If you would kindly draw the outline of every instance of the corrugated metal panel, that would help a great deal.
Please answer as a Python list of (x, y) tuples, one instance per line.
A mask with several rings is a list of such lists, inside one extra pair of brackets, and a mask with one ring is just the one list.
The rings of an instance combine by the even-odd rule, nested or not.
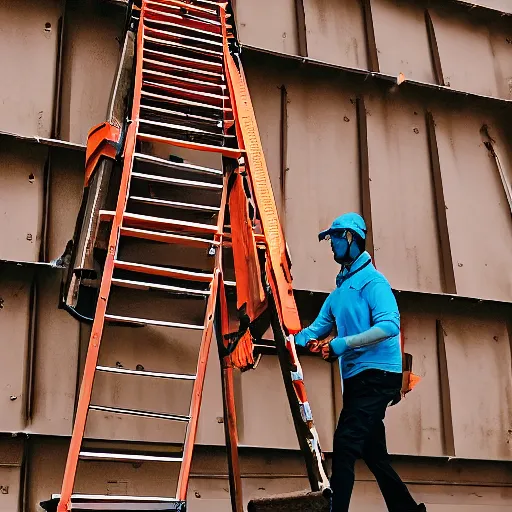
[(260, 0), (256, 2), (249, 0), (236, 0), (236, 18), (239, 37), (242, 43), (294, 55), (299, 55), (299, 46), (295, 5), (295, 0)]
[(63, 65), (60, 138), (74, 142), (85, 143), (90, 127), (106, 120), (109, 99), (116, 70), (120, 55), (120, 44), (118, 40), (122, 32), (124, 21), (124, 14), (121, 9), (98, 2), (83, 2), (79, 0), (67, 1)]
[(458, 111), (449, 110), (445, 108), (435, 108), (434, 114), (448, 225), (453, 258), (457, 291), (460, 295), (508, 301), (512, 300), (512, 269), (510, 263), (510, 254), (512, 254), (512, 226), (510, 222), (510, 215), (502, 184), (493, 161), (482, 141), (481, 129), (484, 124), (493, 125), (487, 120), (490, 116), (481, 114), (477, 111), (462, 110)]
[(380, 71), (397, 77), (402, 72), (406, 78), (426, 82), (435, 83), (432, 66), (430, 49), (426, 27), (424, 9), (411, 3), (395, 0), (371, 0), (372, 11)]
[(390, 94), (375, 93), (366, 100), (367, 113), (370, 181), (374, 239), (375, 261), (377, 266), (387, 277), (394, 288), (430, 292), (443, 292), (432, 177), (424, 108), (421, 103), (395, 91)]
[(459, 317), (447, 316), (442, 319), (442, 328), (444, 332), (450, 391), (449, 389), (454, 433), (455, 455), (459, 457), (510, 460), (512, 453), (512, 434), (510, 430), (512, 423), (512, 404), (511, 345), (505, 321), (479, 318), (474, 315)]
[(61, 15), (60, 0), (50, 0), (43, 2), (36, 0), (29, 0), (15, 3), (15, 8), (10, 0), (1, 0), (0, 5), (0, 17), (2, 21), (0, 29), (0, 67), (4, 77), (0, 91), (0, 103), (2, 107), (0, 119), (0, 130), (32, 136), (51, 137), (55, 81), (55, 70), (58, 42), (58, 20)]
[(361, 4), (360, 0), (304, 0), (304, 5), (308, 51), (308, 56), (313, 59), (354, 68), (368, 69), (368, 62), (366, 44), (366, 37)]
[(436, 10), (431, 12), (443, 70), (445, 84), (455, 89), (488, 96), (494, 96), (506, 99), (511, 99), (511, 86), (510, 45), (507, 41), (510, 37), (510, 29), (504, 30), (498, 24), (487, 25), (475, 16)]
[(2, 235), (2, 243), (0, 247), (0, 259), (19, 261), (38, 261), (41, 241), (43, 206), (44, 167), (48, 149), (43, 146), (37, 146), (24, 142), (13, 142), (0, 148), (0, 231)]

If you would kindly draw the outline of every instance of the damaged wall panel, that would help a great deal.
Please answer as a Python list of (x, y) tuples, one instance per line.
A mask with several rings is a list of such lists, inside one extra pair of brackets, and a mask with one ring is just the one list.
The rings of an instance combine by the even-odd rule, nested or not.
[(444, 107), (434, 108), (434, 114), (442, 178), (457, 290), (460, 295), (506, 301), (512, 300), (512, 274), (509, 257), (512, 253), (512, 224), (503, 186), (496, 169), (496, 164), (483, 143), (481, 131), (483, 125), (493, 126), (493, 117), (475, 110), (448, 110)]
[(30, 136), (51, 137), (54, 106), (55, 82), (55, 72), (58, 43), (58, 21), (61, 14), (61, 0), (50, 0), (43, 2), (36, 0), (19, 1), (14, 3), (8, 0), (0, 0), (0, 7), (0, 65), (3, 75), (2, 85), (0, 89), (0, 102), (2, 106), (0, 118), (0, 130)]
[(421, 103), (397, 92), (389, 94), (375, 92), (366, 99), (367, 116), (371, 199), (376, 266), (387, 276), (393, 288), (438, 293), (443, 291), (432, 177), (424, 108)]
[(44, 168), (48, 150), (43, 146), (30, 144), (25, 142), (14, 141), (10, 144), (3, 144), (0, 150), (0, 233), (2, 233), (2, 242), (0, 246), (0, 259), (35, 262), (39, 260), (43, 210)]
[(322, 61), (354, 68), (368, 69), (365, 28), (360, 0), (304, 0), (308, 53), (308, 57)]
[(407, 79), (425, 82), (435, 83), (432, 66), (429, 42), (426, 27), (424, 9), (409, 2), (401, 0), (371, 0), (374, 29), (380, 69), (380, 72), (394, 76), (398, 76), (402, 72)]
[(299, 55), (299, 46), (295, 0), (260, 0), (256, 2), (249, 0), (236, 0), (236, 17), (239, 39), (243, 44), (267, 49), (282, 53)]
[(88, 132), (92, 126), (105, 121), (112, 87), (121, 52), (119, 40), (124, 24), (124, 14), (123, 10), (104, 3), (78, 0), (68, 0), (66, 12), (64, 45), (60, 132), (60, 138), (78, 143), (86, 142)]
[(474, 314), (470, 316), (449, 316), (443, 318), (441, 323), (444, 335), (450, 387), (450, 398), (454, 431), (455, 453), (456, 457), (510, 460), (512, 453), (512, 406), (511, 343), (505, 322), (488, 318), (482, 318)]
[(438, 9), (430, 11), (435, 31), (444, 77), (445, 84), (455, 89), (487, 96), (500, 97), (504, 99), (512, 99), (512, 74), (511, 63), (512, 47), (509, 42), (512, 34), (510, 24), (506, 25), (494, 23), (487, 25), (473, 14)]

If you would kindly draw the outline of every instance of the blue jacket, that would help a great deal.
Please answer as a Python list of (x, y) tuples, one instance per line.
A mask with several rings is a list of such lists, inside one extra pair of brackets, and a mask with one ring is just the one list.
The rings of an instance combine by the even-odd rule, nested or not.
[(333, 349), (336, 349), (336, 343), (346, 341), (341, 338), (357, 335), (375, 326), (379, 327), (385, 334), (385, 338), (374, 344), (348, 349), (339, 359), (342, 379), (349, 378), (367, 369), (378, 369), (398, 373), (402, 373), (402, 357), (399, 337), (400, 325), (400, 317), (397, 304), (388, 281), (373, 265), (369, 254), (365, 252), (358, 257), (349, 270), (345, 269), (337, 276), (335, 290), (331, 292), (324, 303), (318, 316), (314, 322), (295, 336), (295, 343), (300, 346), (305, 346), (309, 340), (326, 337), (336, 325), (338, 337), (331, 342)]

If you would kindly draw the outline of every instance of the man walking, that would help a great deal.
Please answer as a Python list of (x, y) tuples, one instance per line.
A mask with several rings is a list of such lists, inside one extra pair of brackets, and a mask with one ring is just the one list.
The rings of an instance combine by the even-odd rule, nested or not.
[[(390, 512), (417, 512), (426, 511), (424, 504), (417, 504), (400, 478), (390, 465), (385, 436), (384, 415), (389, 404), (399, 399), (402, 385), (402, 358), (399, 336), (400, 318), (396, 301), (386, 278), (374, 268), (370, 256), (365, 250), (366, 226), (362, 217), (355, 213), (347, 213), (335, 219), (330, 228), (319, 234), (319, 240), (330, 239), (334, 260), (342, 266), (336, 280), (336, 288), (327, 298), (314, 322), (295, 336), (295, 343), (314, 352), (321, 352), (324, 359), (330, 362), (339, 359), (341, 374), (343, 382), (343, 407), (334, 436), (331, 487), (333, 492), (331, 512), (348, 512), (354, 482), (354, 468), (356, 459), (363, 458), (375, 477)], [(337, 330), (337, 336), (328, 343), (317, 341), (329, 335), (334, 326)]]

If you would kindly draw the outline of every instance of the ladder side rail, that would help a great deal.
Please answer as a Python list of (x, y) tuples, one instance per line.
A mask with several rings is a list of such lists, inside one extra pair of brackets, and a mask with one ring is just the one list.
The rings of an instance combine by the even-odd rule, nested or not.
[(60, 499), (57, 510), (59, 512), (67, 512), (74, 486), (79, 456), (87, 419), (103, 330), (108, 299), (110, 293), (111, 285), (120, 229), (127, 200), (138, 126), (142, 72), (142, 53), (143, 25), (140, 25), (137, 42), (137, 48), (136, 81), (131, 123), (128, 128), (125, 145), (124, 160), (119, 194), (116, 209), (116, 213), (113, 219), (107, 255), (100, 287), (99, 296), (90, 338), (80, 391), (75, 419), (64, 475)]

